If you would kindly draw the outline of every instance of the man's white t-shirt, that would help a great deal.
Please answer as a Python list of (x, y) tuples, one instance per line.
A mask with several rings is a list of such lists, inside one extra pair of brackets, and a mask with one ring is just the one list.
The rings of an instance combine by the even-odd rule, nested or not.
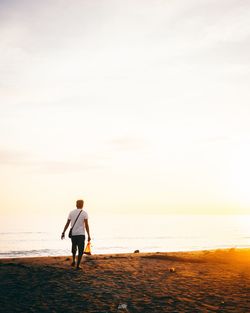
[[(72, 234), (73, 236), (78, 235), (85, 235), (85, 231), (84, 220), (87, 219), (88, 219), (88, 215), (86, 211), (78, 209), (73, 209), (69, 214), (68, 218), (71, 222), (71, 227), (74, 225), (74, 227), (72, 231)], [(79, 213), (80, 213), (80, 214), (75, 224), (75, 226), (74, 223)], [(81, 213), (80, 212), (81, 210)]]

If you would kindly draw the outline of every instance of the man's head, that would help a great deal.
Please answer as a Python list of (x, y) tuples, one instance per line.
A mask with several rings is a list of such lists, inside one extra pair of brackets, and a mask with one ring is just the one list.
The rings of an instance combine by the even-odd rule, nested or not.
[(83, 200), (77, 200), (76, 202), (76, 206), (78, 209), (82, 209), (83, 208), (84, 202)]

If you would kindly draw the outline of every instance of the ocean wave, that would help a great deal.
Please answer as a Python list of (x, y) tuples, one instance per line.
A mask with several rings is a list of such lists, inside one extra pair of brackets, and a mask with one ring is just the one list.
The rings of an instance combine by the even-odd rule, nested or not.
[(18, 231), (14, 232), (0, 232), (0, 235), (19, 235), (26, 234), (24, 235), (31, 234), (48, 234), (48, 232), (21, 232)]
[(42, 249), (36, 250), (32, 249), (34, 250), (24, 250), (12, 251), (0, 252), (0, 258), (6, 258), (21, 257), (25, 257), (42, 256), (59, 255), (63, 253), (64, 251), (52, 249)]

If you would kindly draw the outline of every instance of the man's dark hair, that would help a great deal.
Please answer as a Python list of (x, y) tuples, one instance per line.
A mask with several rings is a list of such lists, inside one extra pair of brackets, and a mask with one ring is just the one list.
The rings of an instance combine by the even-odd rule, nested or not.
[(84, 203), (84, 201), (80, 199), (81, 200), (77, 200), (76, 203), (77, 208), (82, 208)]

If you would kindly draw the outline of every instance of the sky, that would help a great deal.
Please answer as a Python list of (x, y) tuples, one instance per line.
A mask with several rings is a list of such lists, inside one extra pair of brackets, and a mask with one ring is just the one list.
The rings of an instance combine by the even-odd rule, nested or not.
[(134, 214), (154, 213), (167, 214), (250, 214), (250, 125), (249, 121), (250, 107), (249, 85), (250, 81), (250, 2), (246, 0), (126, 0), (84, 0), (0, 1), (0, 204), (1, 216), (35, 214), (39, 215), (60, 214), (74, 208), (76, 198), (83, 198), (88, 211), (98, 213), (112, 212)]

